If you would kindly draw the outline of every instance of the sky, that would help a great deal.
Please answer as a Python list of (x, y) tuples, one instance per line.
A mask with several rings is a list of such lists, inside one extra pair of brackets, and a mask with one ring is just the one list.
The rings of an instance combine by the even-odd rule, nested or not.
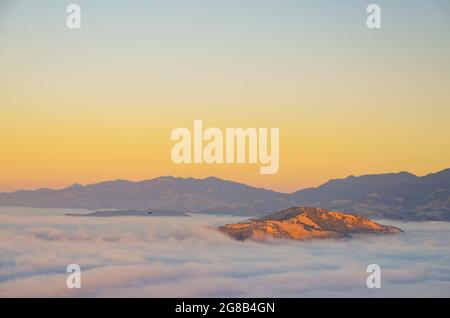
[[(242, 220), (236, 217), (194, 216), (178, 218), (138, 217), (91, 218), (62, 216), (62, 210), (52, 209), (2, 208), (0, 212), (0, 297), (371, 297), (450, 297), (450, 224), (445, 222), (399, 223), (387, 222), (403, 229), (406, 233), (383, 236), (366, 236), (344, 240), (331, 240), (303, 242), (278, 240), (259, 243), (250, 241), (238, 242), (216, 231), (211, 227)], [(66, 288), (67, 264), (78, 264), (81, 268), (81, 289)], [(368, 289), (366, 285), (368, 264), (378, 264), (381, 269), (381, 289)]]
[[(320, 184), (329, 179), (369, 173), (408, 171), (421, 175), (450, 167), (450, 58), (450, 5), (447, 0), (349, 1), (254, 1), (137, 1), (50, 1), (0, 0), (0, 191), (11, 191), (21, 188), (64, 187), (74, 183), (84, 184), (113, 179), (140, 180), (165, 175), (188, 177), (215, 176), (282, 191), (291, 191)], [(276, 175), (260, 175), (259, 165), (175, 165), (169, 157), (174, 142), (170, 140), (170, 132), (177, 127), (192, 128), (194, 119), (201, 119), (206, 127), (280, 127), (280, 169)], [(366, 6), (373, 2), (379, 3), (382, 10), (382, 29), (370, 31), (366, 26)], [(80, 4), (82, 12), (82, 29), (70, 31), (66, 26), (66, 6), (71, 3)]]

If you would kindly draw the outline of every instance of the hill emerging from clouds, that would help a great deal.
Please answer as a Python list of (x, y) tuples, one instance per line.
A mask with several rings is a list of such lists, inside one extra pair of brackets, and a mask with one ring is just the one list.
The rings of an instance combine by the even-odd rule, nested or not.
[(229, 224), (219, 227), (220, 231), (235, 239), (240, 240), (252, 239), (254, 240), (263, 241), (269, 238), (278, 238), (296, 240), (302, 240), (348, 238), (353, 235), (362, 234), (396, 234), (402, 232), (400, 229), (392, 226), (381, 225), (367, 218), (350, 214), (317, 208), (303, 207), (294, 207), (273, 213), (260, 219), (253, 219), (243, 223)]

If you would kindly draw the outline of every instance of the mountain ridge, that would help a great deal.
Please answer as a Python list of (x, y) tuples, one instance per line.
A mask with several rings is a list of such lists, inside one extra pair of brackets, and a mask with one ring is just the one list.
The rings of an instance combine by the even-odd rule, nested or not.
[(445, 169), (438, 172), (420, 176), (405, 172), (351, 176), (341, 179), (331, 179), (318, 187), (302, 189), (291, 193), (285, 193), (214, 177), (200, 178), (186, 178), (167, 176), (137, 181), (118, 179), (84, 185), (76, 183), (61, 189), (42, 188), (34, 190), (18, 190), (8, 193), (0, 193), (0, 206), (21, 206), (47, 208), (81, 208), (93, 210), (102, 209), (161, 209), (191, 213), (226, 214), (256, 216), (295, 206), (310, 206), (359, 214), (367, 217), (409, 220), (441, 220), (450, 221), (450, 169)]

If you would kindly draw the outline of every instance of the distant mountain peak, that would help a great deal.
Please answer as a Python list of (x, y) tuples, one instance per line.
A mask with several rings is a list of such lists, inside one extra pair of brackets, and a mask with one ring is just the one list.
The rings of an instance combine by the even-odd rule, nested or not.
[(73, 184), (69, 187), (62, 189), (67, 191), (80, 189), (84, 188), (83, 185), (82, 185), (78, 183), (75, 183)]
[(210, 176), (208, 177), (207, 177), (203, 180), (216, 181), (224, 181), (224, 180), (214, 176)]
[(173, 180), (178, 179), (178, 177), (170, 176), (162, 176), (158, 177), (151, 179), (142, 180), (142, 182), (156, 180)]

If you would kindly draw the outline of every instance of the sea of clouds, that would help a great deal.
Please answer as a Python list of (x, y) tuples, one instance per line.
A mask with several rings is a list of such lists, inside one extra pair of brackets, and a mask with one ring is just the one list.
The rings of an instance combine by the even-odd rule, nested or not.
[[(235, 241), (216, 231), (215, 226), (242, 220), (242, 218), (211, 216), (171, 217), (115, 217), (111, 218), (73, 217), (61, 215), (67, 211), (18, 208), (0, 208), (0, 297), (248, 297), (429, 297), (450, 297), (450, 224), (434, 222), (420, 223), (406, 223), (384, 222), (401, 227), (406, 232), (400, 235), (355, 237), (351, 239), (302, 242), (276, 240), (265, 243)], [(366, 266), (372, 263), (380, 264), (382, 271), (382, 289), (368, 289), (366, 285)], [(73, 263), (80, 264), (82, 271), (80, 289), (68, 289), (66, 285), (66, 266)]]

